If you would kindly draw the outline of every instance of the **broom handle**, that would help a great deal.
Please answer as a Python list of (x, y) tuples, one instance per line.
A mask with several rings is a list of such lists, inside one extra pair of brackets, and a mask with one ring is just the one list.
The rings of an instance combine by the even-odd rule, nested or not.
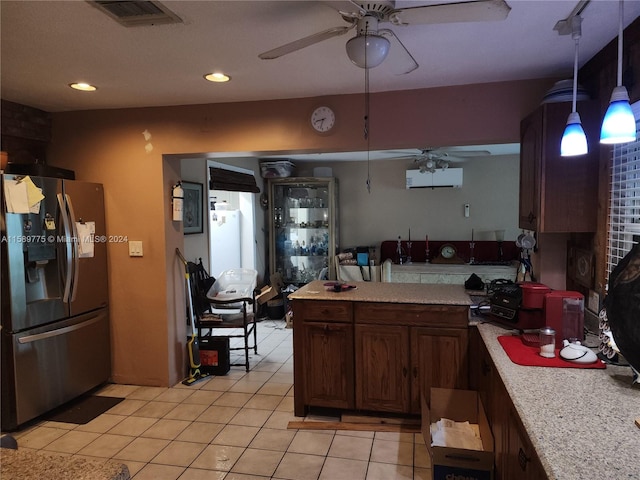
[(194, 315), (193, 302), (191, 292), (190, 276), (188, 270), (188, 264), (186, 260), (177, 247), (176, 248), (176, 253), (185, 266), (185, 275), (187, 291), (188, 306), (192, 332), (195, 336), (195, 322)]

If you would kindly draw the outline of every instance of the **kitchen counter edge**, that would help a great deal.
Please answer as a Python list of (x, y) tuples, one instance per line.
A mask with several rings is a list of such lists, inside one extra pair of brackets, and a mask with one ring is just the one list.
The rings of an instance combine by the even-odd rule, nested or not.
[(419, 284), (415, 283), (348, 282), (356, 288), (339, 292), (335, 292), (325, 287), (326, 281), (316, 280), (287, 295), (290, 300), (319, 300), (365, 302), (398, 303), (404, 303), (434, 305), (454, 305), (471, 306), (472, 302), (462, 285)]
[(518, 333), (490, 323), (480, 323), (477, 327), (507, 391), (536, 451), (549, 479), (575, 480), (587, 478), (640, 478), (636, 456), (640, 450), (640, 429), (634, 425), (634, 419), (640, 418), (640, 384), (632, 385), (632, 373), (629, 367), (607, 365), (606, 369), (555, 368), (520, 366), (511, 361), (498, 341), (498, 336)]

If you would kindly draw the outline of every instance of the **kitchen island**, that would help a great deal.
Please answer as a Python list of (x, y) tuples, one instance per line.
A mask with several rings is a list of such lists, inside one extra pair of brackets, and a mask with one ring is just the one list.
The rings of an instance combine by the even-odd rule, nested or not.
[(353, 282), (354, 289), (336, 292), (325, 286), (323, 281), (314, 281), (288, 296), (293, 309), (294, 375), (294, 415), (304, 416), (310, 407), (324, 407), (348, 410), (420, 414), (420, 392), (428, 392), (431, 387), (468, 388), (468, 352), (469, 308), (472, 303), (462, 285), (401, 284), (366, 282)]
[[(512, 362), (504, 351), (497, 338), (514, 332), (486, 322), (477, 326), (488, 359), (481, 358), (476, 362), (482, 370), (481, 376), (493, 373), (493, 390), (504, 390), (508, 398), (500, 398), (500, 392), (488, 399), (481, 380), (479, 389), (491, 422), (496, 444), (496, 466), (502, 480), (544, 478), (565, 480), (600, 479), (640, 479), (638, 456), (640, 452), (640, 429), (633, 422), (640, 417), (640, 385), (632, 386), (631, 368), (609, 365), (604, 369), (553, 368), (521, 366)], [(515, 425), (505, 428), (509, 421), (503, 422), (500, 417), (511, 408)]]

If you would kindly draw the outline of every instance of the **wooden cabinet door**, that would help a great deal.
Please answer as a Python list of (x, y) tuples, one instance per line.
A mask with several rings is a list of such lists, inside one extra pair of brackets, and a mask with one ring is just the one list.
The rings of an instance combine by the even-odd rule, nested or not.
[(353, 409), (355, 405), (353, 384), (354, 380), (353, 357), (353, 325), (341, 323), (303, 322), (301, 326), (303, 330), (304, 370), (301, 375), (304, 385), (304, 405), (348, 409)]
[(411, 327), (411, 413), (420, 413), (420, 396), (423, 391), (429, 399), (430, 388), (435, 387), (457, 389), (468, 389), (468, 362), (467, 358), (468, 346), (468, 329)]
[(409, 328), (405, 326), (373, 325), (355, 325), (355, 332), (356, 403), (357, 409), (405, 413), (409, 411), (410, 402), (409, 359)]
[(491, 404), (491, 408), (489, 416), (491, 418), (490, 422), (494, 439), (495, 467), (495, 480), (511, 480), (519, 477), (509, 477), (507, 465), (508, 459), (509, 423), (509, 413), (511, 401), (500, 379), (497, 375), (492, 378)]
[(542, 160), (543, 148), (543, 123), (542, 110), (538, 109), (521, 122), (520, 180), (519, 191), (519, 227), (528, 230), (538, 230), (538, 217), (540, 213), (540, 164)]
[(493, 363), (487, 350), (484, 342), (480, 341), (479, 353), (479, 357), (477, 361), (477, 389), (489, 422), (491, 425), (493, 410), (493, 378), (494, 374), (493, 369)]
[(596, 230), (598, 193), (599, 119), (599, 107), (596, 101), (580, 101), (577, 109), (581, 116), (582, 124), (588, 141), (589, 151), (586, 155), (567, 157), (560, 157), (560, 143), (571, 108), (570, 102), (551, 103), (542, 105), (521, 122), (520, 185), (519, 226), (524, 229), (545, 233), (592, 232)]
[(534, 450), (516, 412), (512, 407), (509, 411), (508, 448), (506, 459), (506, 468), (505, 475), (501, 478), (508, 479), (531, 480), (542, 480), (547, 478)]

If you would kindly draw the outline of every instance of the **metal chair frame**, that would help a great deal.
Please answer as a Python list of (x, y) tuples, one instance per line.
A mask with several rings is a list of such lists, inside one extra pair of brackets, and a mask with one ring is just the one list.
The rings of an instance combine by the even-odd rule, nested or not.
[[(244, 366), (248, 373), (250, 369), (249, 352), (251, 348), (257, 355), (257, 340), (256, 317), (257, 308), (256, 297), (256, 289), (253, 290), (251, 297), (244, 297), (228, 299), (217, 299), (206, 296), (207, 286), (211, 285), (210, 277), (204, 268), (200, 259), (198, 264), (192, 264), (192, 268), (197, 269), (197, 273), (194, 276), (194, 284), (191, 292), (194, 297), (194, 305), (200, 305), (195, 311), (197, 336), (199, 341), (205, 340), (214, 336), (222, 336), (230, 338), (243, 338), (243, 346), (229, 346), (230, 351), (244, 350), (244, 363), (233, 362), (229, 366)], [(220, 330), (228, 329), (242, 329), (241, 333), (220, 334)]]

